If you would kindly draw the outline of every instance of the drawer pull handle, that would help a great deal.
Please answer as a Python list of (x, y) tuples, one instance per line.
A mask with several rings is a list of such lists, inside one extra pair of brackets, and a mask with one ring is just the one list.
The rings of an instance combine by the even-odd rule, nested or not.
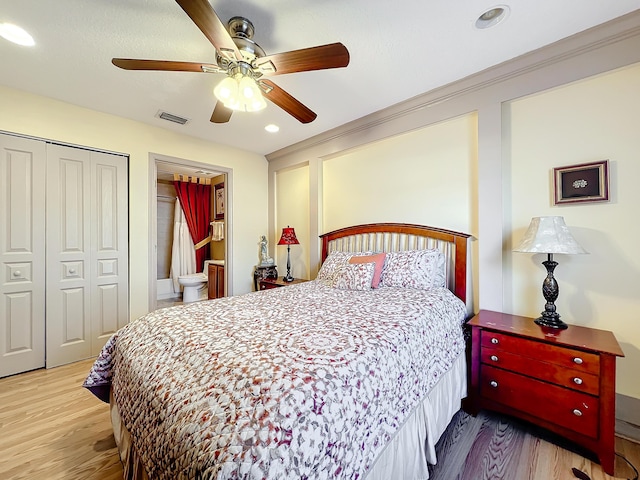
[(584, 362), (583, 361), (580, 357), (575, 357), (573, 360), (574, 363), (580, 365)]
[(578, 385), (580, 385), (584, 382), (583, 381), (581, 378), (577, 377), (574, 377), (576, 378), (573, 378), (573, 382)]
[(490, 383), (490, 386), (494, 388), (497, 388), (498, 387), (498, 383), (494, 380), (493, 379)]
[(21, 271), (19, 270), (17, 270), (13, 272), (13, 276), (16, 277), (22, 276), (21, 275)]
[(490, 359), (494, 362), (497, 362), (498, 361), (498, 357), (495, 355), (491, 355)]
[(574, 409), (573, 412), (574, 415), (579, 417), (582, 416), (582, 412), (578, 409)]
[(498, 344), (499, 342), (497, 338), (491, 338), (491, 343), (494, 344)]

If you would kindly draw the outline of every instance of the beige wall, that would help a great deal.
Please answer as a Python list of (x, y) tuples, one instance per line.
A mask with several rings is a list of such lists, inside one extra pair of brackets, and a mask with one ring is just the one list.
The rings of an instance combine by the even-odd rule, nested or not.
[(233, 169), (233, 198), (229, 199), (233, 207), (233, 257), (231, 261), (233, 272), (233, 294), (252, 291), (252, 271), (255, 264), (256, 240), (267, 228), (267, 162), (263, 156), (233, 148), (223, 146), (121, 118), (81, 108), (61, 102), (0, 86), (0, 130), (127, 154), (129, 155), (130, 253), (130, 317), (134, 318), (148, 312), (150, 273), (149, 262), (149, 152)]
[[(639, 212), (640, 204), (640, 139), (638, 115), (640, 111), (640, 64), (513, 102), (505, 111), (509, 119), (511, 175), (505, 179), (510, 188), (511, 245), (517, 245), (533, 216), (561, 215), (577, 240), (591, 254), (587, 255), (556, 255), (554, 259), (559, 263), (554, 274), (561, 290), (556, 306), (564, 321), (614, 332), (626, 356), (618, 361), (618, 392), (640, 399), (640, 386), (635, 371), (640, 363), (640, 251), (637, 245), (640, 234)], [(610, 202), (553, 206), (552, 171), (554, 167), (604, 160), (610, 161)], [(515, 253), (506, 248), (504, 253), (512, 267), (511, 293), (506, 297), (505, 309), (517, 314), (537, 317), (545, 304), (540, 290), (546, 271), (541, 263), (547, 256)]]
[(398, 222), (423, 224), (471, 233), (472, 206), (470, 185), (476, 181), (472, 176), (472, 165), (476, 163), (476, 135), (477, 127), (475, 114), (469, 114), (359, 148), (323, 162), (323, 220), (324, 232), (355, 224), (381, 222)]
[(276, 176), (277, 189), (276, 208), (277, 213), (276, 230), (272, 251), (272, 255), (276, 262), (280, 276), (286, 275), (287, 250), (286, 246), (276, 246), (283, 228), (289, 226), (293, 227), (300, 244), (291, 246), (290, 252), (291, 260), (291, 275), (295, 278), (310, 278), (309, 265), (310, 228), (309, 211), (309, 165), (302, 165), (295, 168), (280, 171)]

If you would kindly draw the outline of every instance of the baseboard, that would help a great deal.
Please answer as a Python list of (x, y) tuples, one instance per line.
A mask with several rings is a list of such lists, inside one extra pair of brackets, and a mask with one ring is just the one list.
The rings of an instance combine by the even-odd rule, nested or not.
[(616, 434), (622, 437), (635, 442), (640, 443), (640, 399), (620, 394), (616, 394), (616, 422), (615, 426)]

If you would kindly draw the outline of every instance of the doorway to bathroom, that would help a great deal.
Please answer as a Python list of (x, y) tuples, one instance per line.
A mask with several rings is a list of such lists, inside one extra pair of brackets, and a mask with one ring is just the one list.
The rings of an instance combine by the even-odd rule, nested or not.
[[(231, 235), (232, 205), (226, 200), (232, 197), (232, 169), (158, 154), (150, 154), (149, 163), (150, 196), (150, 241), (149, 276), (150, 280), (149, 311), (181, 302), (184, 285), (178, 285), (176, 262), (171, 260), (177, 248), (179, 257), (185, 256), (174, 244), (174, 238), (178, 244), (180, 231), (185, 232), (189, 242), (191, 241), (186, 225), (179, 225), (181, 213), (176, 217), (176, 211), (181, 212), (180, 202), (176, 210), (177, 193), (173, 181), (193, 181), (210, 184), (211, 190), (210, 216), (211, 224), (209, 232), (211, 239), (206, 244), (207, 260), (215, 260), (216, 265), (222, 264), (226, 268), (220, 269), (223, 275), (216, 275), (216, 290), (227, 295), (231, 295), (232, 270), (231, 265)], [(205, 282), (201, 287), (202, 298), (207, 299), (207, 286)], [(175, 278), (171, 278), (170, 273), (173, 267)], [(193, 247), (185, 247), (188, 254)], [(207, 275), (208, 263), (203, 274)]]

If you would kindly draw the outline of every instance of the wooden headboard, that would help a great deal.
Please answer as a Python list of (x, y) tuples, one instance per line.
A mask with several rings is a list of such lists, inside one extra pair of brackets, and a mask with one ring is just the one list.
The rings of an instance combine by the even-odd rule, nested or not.
[(447, 286), (456, 296), (466, 303), (467, 299), (467, 242), (470, 235), (453, 231), (432, 227), (418, 225), (397, 223), (376, 223), (347, 227), (320, 235), (322, 242), (322, 254), (321, 258), (323, 262), (330, 253), (336, 251), (356, 252), (363, 251), (388, 252), (411, 250), (437, 249), (443, 252), (445, 256)]

